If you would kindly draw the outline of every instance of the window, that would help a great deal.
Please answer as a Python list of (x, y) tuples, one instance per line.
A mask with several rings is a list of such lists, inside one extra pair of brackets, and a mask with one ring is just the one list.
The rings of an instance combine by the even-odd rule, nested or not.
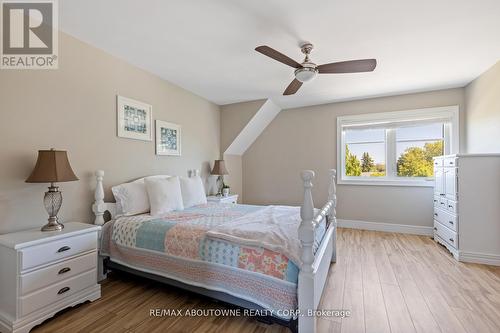
[(437, 108), (340, 117), (338, 117), (338, 160), (339, 184), (382, 185), (396, 185), (433, 186), (433, 165), (432, 158), (436, 156), (458, 152), (458, 107)]
[(375, 129), (356, 129), (346, 130), (345, 135), (345, 144), (346, 148), (345, 155), (345, 172), (347, 176), (377, 177), (386, 175), (386, 157), (385, 130), (380, 127)]

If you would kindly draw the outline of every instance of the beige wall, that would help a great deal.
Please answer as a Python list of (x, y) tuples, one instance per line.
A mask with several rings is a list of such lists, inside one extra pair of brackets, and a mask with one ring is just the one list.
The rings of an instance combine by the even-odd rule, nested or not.
[[(243, 191), (245, 204), (298, 204), (302, 202), (302, 186), (299, 176), (300, 171), (304, 169), (314, 169), (317, 173), (313, 189), (316, 206), (320, 206), (326, 201), (328, 168), (336, 168), (336, 116), (454, 105), (460, 105), (461, 118), (461, 144), (463, 148), (464, 88), (448, 90), (331, 104), (284, 110), (275, 118), (243, 156)], [(368, 186), (338, 185), (338, 218), (345, 219), (424, 226), (432, 226), (432, 188), (412, 187)]]
[(229, 174), (224, 177), (224, 182), (230, 186), (230, 192), (233, 194), (238, 194), (239, 196), (238, 200), (241, 204), (243, 201), (243, 185), (242, 181), (243, 177), (242, 156), (234, 155), (224, 154), (224, 158), (228, 172)]
[(496, 153), (500, 152), (500, 61), (486, 72), (480, 76), (466, 87), (467, 117), (466, 122), (467, 144), (467, 151), (470, 153)]
[[(257, 100), (254, 101), (224, 105), (220, 107), (221, 113), (221, 152), (223, 153), (227, 149), (242, 130), (267, 100)], [(234, 155), (224, 154), (223, 158), (225, 160), (229, 175), (225, 176), (225, 182), (231, 186), (231, 192), (234, 193), (239, 194), (239, 202), (243, 202), (243, 191), (242, 176), (243, 172), (242, 163), (242, 156)]]
[[(34, 165), (38, 149), (58, 148), (68, 150), (70, 161), (80, 181), (60, 184), (65, 199), (59, 216), (63, 221), (76, 220), (92, 222), (91, 206), (94, 186), (93, 172), (97, 169), (104, 169), (106, 173), (104, 182), (106, 187), (149, 174), (165, 174), (186, 175), (186, 169), (201, 169), (205, 176), (209, 170), (209, 163), (220, 156), (220, 112), (218, 106), (144, 71), (64, 34), (60, 34), (60, 68), (56, 70), (22, 71), (14, 70), (0, 71), (0, 139), (0, 233), (40, 226), (46, 223), (47, 215), (42, 204), (43, 192), (47, 189), (45, 184), (24, 184)], [(120, 138), (116, 136), (116, 94), (150, 103), (153, 107), (153, 118), (182, 124), (182, 157), (156, 156), (154, 143)], [(108, 189), (106, 199), (112, 198)]]

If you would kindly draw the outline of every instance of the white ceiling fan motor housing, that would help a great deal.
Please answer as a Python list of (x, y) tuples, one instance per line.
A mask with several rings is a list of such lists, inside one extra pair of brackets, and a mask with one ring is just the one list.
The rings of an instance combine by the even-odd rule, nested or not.
[(314, 67), (317, 67), (313, 64), (310, 64), (314, 66), (304, 66), (307, 64), (305, 63), (302, 64), (303, 67), (295, 70), (294, 74), (296, 79), (301, 82), (306, 82), (310, 81), (315, 78), (318, 72), (318, 70)]

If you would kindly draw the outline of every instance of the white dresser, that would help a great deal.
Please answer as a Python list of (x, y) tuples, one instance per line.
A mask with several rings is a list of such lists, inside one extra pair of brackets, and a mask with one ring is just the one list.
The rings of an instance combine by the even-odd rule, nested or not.
[(65, 224), (63, 231), (57, 232), (40, 232), (39, 229), (0, 235), (0, 332), (4, 333), (13, 332), (29, 332), (31, 328), (63, 309), (87, 301), (92, 301), (100, 298), (100, 286), (97, 282), (97, 255), (99, 226), (74, 222)]
[(462, 261), (500, 265), (500, 154), (459, 154), (442, 156), (434, 158), (434, 173), (435, 177), (434, 198), (434, 239), (448, 249), (456, 259)]

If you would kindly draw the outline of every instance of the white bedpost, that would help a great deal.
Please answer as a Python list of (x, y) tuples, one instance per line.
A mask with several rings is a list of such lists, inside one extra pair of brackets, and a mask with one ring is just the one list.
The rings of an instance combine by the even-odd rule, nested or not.
[[(104, 218), (104, 214), (106, 210), (106, 205), (104, 201), (104, 193), (103, 184), (104, 170), (98, 170), (95, 172), (96, 180), (96, 187), (94, 197), (95, 201), (92, 207), (95, 217), (94, 224), (98, 225), (102, 225), (105, 223)], [(99, 253), (98, 258), (98, 267), (97, 278), (99, 282), (107, 278), (107, 275), (104, 266), (104, 258)], [(101, 231), (99, 234), (99, 244), (98, 246), (100, 250)]]
[(102, 183), (104, 175), (104, 170), (97, 170), (95, 173), (96, 179), (95, 200), (95, 201), (92, 207), (93, 211), (95, 215), (95, 219), (94, 224), (98, 225), (102, 225), (105, 223), (104, 218), (104, 214), (106, 209), (104, 201), (104, 194), (103, 183)]
[(304, 191), (304, 200), (300, 210), (301, 222), (298, 232), (300, 241), (302, 245), (302, 250), (301, 257), (302, 263), (298, 279), (298, 305), (301, 315), (298, 319), (299, 333), (315, 333), (316, 329), (316, 321), (314, 316), (309, 316), (309, 311), (315, 310), (313, 262), (314, 262), (313, 246), (314, 240), (314, 226), (313, 222), (314, 216), (314, 207), (312, 195), (312, 181), (314, 177), (314, 172), (310, 170), (306, 170), (301, 172), (301, 177), (303, 181)]
[(336, 242), (337, 230), (336, 209), (336, 205), (337, 201), (336, 194), (336, 170), (331, 168), (330, 173), (330, 182), (328, 194), (328, 201), (332, 201), (333, 203), (332, 207), (328, 215), (328, 219), (334, 228), (333, 231), (332, 241), (333, 245), (333, 251), (332, 255), (331, 262), (336, 262)]

